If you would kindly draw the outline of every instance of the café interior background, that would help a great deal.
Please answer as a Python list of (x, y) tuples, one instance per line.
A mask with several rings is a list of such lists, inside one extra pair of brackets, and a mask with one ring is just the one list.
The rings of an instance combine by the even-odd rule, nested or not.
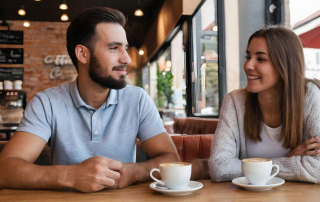
[[(159, 109), (169, 107), (177, 110), (172, 116), (186, 116), (184, 111), (187, 104), (186, 95), (186, 61), (183, 43), (183, 31), (181, 25), (168, 42), (171, 33), (177, 29), (177, 25), (182, 15), (190, 15), (196, 18), (196, 12), (200, 12), (202, 16), (202, 31), (211, 23), (217, 24), (217, 1), (213, 0), (201, 1), (180, 0), (176, 1), (165, 0), (159, 9), (156, 17), (151, 24), (143, 43), (140, 47), (130, 46), (128, 52), (132, 60), (128, 68), (127, 82), (131, 85), (137, 85), (143, 87), (150, 95)], [(265, 0), (230, 0), (224, 1), (224, 24), (220, 26), (225, 30), (225, 36), (219, 36), (225, 38), (225, 53), (221, 53), (217, 50), (219, 45), (217, 33), (201, 39), (202, 54), (195, 57), (207, 58), (207, 61), (197, 65), (198, 77), (194, 78), (201, 88), (192, 90), (190, 95), (199, 99), (192, 103), (192, 116), (218, 116), (221, 99), (220, 93), (226, 93), (246, 85), (246, 78), (242, 68), (244, 61), (244, 52), (248, 37), (254, 31), (263, 27), (265, 23)], [(20, 67), (24, 69), (22, 89), (26, 94), (26, 102), (28, 103), (36, 93), (64, 82), (69, 82), (75, 79), (77, 74), (74, 66), (70, 64), (66, 47), (66, 30), (70, 22), (52, 22), (30, 21), (30, 26), (26, 28), (23, 24), (25, 20), (0, 19), (10, 24), (10, 30), (16, 30), (23, 31), (23, 45), (0, 44), (0, 48), (23, 48), (23, 64), (0, 64), (0, 68), (13, 67)], [(316, 0), (303, 1), (299, 0), (284, 0), (284, 22), (285, 26), (292, 28), (298, 35), (312, 29), (310, 24), (319, 24), (320, 14), (320, 1)], [(305, 48), (306, 58), (306, 76), (320, 78), (320, 51), (316, 48)], [(159, 88), (157, 84), (159, 80), (158, 68), (165, 74), (173, 74), (171, 87), (172, 93), (172, 102), (168, 103), (168, 97), (159, 97)], [(225, 84), (218, 83), (218, 70), (218, 54), (222, 54), (225, 59)], [(227, 92), (219, 92), (219, 85), (224, 85)], [(193, 9), (189, 12), (186, 7), (192, 4)], [(0, 30), (7, 30), (6, 26), (0, 26)], [(212, 26), (214, 33), (220, 28)], [(140, 50), (144, 50), (144, 55), (139, 55)], [(164, 43), (170, 43), (162, 50)], [(164, 98), (164, 103), (160, 104), (159, 100)], [(27, 13), (26, 18), (32, 13)], [(141, 4), (145, 1), (141, 0)]]

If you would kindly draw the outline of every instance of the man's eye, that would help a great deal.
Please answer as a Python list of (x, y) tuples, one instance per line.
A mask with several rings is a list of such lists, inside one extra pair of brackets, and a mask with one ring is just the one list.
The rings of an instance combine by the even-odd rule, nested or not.
[(115, 50), (118, 48), (116, 47), (112, 47), (109, 49)]
[(245, 56), (246, 59), (250, 59), (252, 57), (249, 56)]

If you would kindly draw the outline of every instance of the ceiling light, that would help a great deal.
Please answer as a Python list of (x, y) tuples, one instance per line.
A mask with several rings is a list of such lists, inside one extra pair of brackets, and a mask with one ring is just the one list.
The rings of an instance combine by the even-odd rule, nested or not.
[(18, 10), (18, 14), (22, 16), (26, 15), (26, 12), (23, 5), (22, 5), (20, 9)]
[(24, 21), (23, 26), (25, 27), (29, 27), (30, 25), (29, 21)]
[(216, 25), (211, 29), (216, 32), (218, 31), (218, 27)]
[(144, 51), (143, 50), (139, 50), (139, 55), (144, 55)]
[(68, 21), (69, 19), (68, 15), (67, 14), (63, 14), (61, 17), (61, 21)]
[(37, 1), (42, 1), (40, 0), (34, 0)]
[(140, 8), (140, 0), (137, 0), (137, 8), (134, 13), (135, 16), (143, 16), (144, 14), (142, 10)]
[(67, 3), (66, 5), (66, 0), (63, 0), (59, 7), (59, 9), (63, 10), (67, 10), (68, 8)]
[(135, 10), (134, 15), (137, 16), (143, 16), (144, 14), (142, 10), (138, 8), (138, 9)]

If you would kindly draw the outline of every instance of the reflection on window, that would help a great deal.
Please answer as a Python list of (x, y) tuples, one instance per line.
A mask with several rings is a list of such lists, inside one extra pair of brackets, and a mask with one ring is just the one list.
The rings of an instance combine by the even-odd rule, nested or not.
[(173, 89), (172, 91), (173, 79), (172, 71), (171, 52), (171, 48), (169, 47), (156, 62), (157, 62), (157, 98), (156, 103), (159, 108), (172, 108), (173, 100), (172, 102)]
[[(185, 73), (185, 60), (184, 62), (185, 53), (183, 50), (183, 35), (181, 30), (176, 35), (171, 41), (170, 46), (166, 48), (158, 58), (154, 61), (149, 64), (143, 72), (144, 88), (148, 92), (150, 96), (154, 101), (159, 111), (165, 125), (169, 124), (173, 124), (173, 117), (186, 117), (185, 109), (186, 101), (186, 89), (184, 71)], [(150, 78), (149, 82), (145, 77)]]
[(142, 69), (142, 86), (146, 91), (150, 96), (150, 73), (149, 68), (150, 64), (148, 62), (147, 65), (145, 65)]
[(192, 20), (193, 28), (193, 72), (192, 85), (193, 101), (192, 99), (193, 107), (193, 114), (197, 116), (217, 116), (219, 113), (219, 96), (218, 63), (218, 48), (217, 35), (218, 28), (216, 24), (216, 8), (214, 0), (207, 0), (196, 14)]

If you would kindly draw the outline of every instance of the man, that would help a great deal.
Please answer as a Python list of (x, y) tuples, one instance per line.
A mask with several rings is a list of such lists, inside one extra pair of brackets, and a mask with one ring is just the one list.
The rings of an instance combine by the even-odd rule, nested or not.
[[(74, 82), (60, 85), (37, 94), (28, 105), (19, 128), (0, 154), (0, 188), (37, 189), (48, 189), (68, 187), (84, 192), (91, 192), (100, 190), (104, 188), (122, 188), (136, 182), (141, 182), (149, 180), (149, 171), (163, 162), (179, 161), (179, 157), (171, 139), (167, 134), (163, 126), (159, 115), (152, 101), (145, 91), (137, 87), (127, 86), (125, 81), (126, 67), (131, 61), (126, 51), (128, 45), (124, 28), (125, 19), (122, 13), (116, 10), (108, 8), (92, 8), (86, 10), (75, 18), (71, 23), (67, 31), (67, 48), (70, 56), (78, 72), (78, 77)], [(51, 160), (53, 166), (40, 166), (33, 164), (50, 138)], [(135, 145), (137, 137), (141, 140), (143, 148), (152, 159), (143, 163), (135, 163)]]

